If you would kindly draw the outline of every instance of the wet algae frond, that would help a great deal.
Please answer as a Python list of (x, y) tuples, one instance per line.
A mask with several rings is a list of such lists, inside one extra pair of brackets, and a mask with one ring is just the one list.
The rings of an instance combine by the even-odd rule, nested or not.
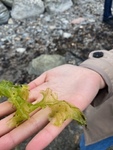
[(62, 125), (64, 121), (68, 119), (72, 119), (76, 120), (79, 124), (84, 125), (86, 125), (86, 121), (84, 116), (82, 112), (76, 107), (70, 104), (64, 100), (58, 100), (58, 98), (57, 94), (52, 92), (52, 90), (48, 88), (44, 91), (40, 91), (43, 96), (42, 100), (41, 101), (36, 103), (37, 104), (33, 104), (27, 101), (29, 96), (29, 92), (28, 87), (27, 85), (18, 85), (11, 83), (13, 82), (3, 80), (3, 81), (0, 82), (0, 96), (7, 97), (9, 102), (12, 103), (12, 104), (16, 109), (15, 113), (12, 119), (11, 118), (11, 123), (13, 126), (17, 126), (21, 124), (23, 122), (29, 119), (30, 117), (31, 112), (39, 108), (42, 109), (48, 107), (51, 109), (51, 112), (48, 117), (49, 119), (54, 125), (58, 126)]

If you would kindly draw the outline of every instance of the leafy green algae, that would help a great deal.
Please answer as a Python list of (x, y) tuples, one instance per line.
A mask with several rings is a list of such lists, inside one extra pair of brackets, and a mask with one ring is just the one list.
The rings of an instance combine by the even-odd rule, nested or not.
[(86, 121), (84, 116), (82, 112), (76, 107), (63, 100), (58, 100), (58, 98), (57, 94), (52, 92), (52, 90), (48, 88), (44, 91), (40, 91), (43, 96), (42, 100), (41, 101), (36, 103), (37, 104), (33, 104), (27, 101), (29, 96), (29, 94), (28, 85), (14, 85), (12, 82), (3, 80), (3, 81), (0, 82), (0, 96), (7, 97), (9, 102), (13, 104), (13, 105), (16, 109), (15, 113), (12, 119), (11, 118), (11, 123), (13, 126), (17, 126), (21, 124), (23, 122), (29, 119), (30, 117), (31, 112), (39, 108), (42, 109), (48, 107), (51, 109), (51, 112), (48, 117), (50, 121), (52, 121), (54, 125), (58, 126), (62, 125), (65, 120), (69, 119), (73, 119), (77, 121), (80, 125), (86, 125)]

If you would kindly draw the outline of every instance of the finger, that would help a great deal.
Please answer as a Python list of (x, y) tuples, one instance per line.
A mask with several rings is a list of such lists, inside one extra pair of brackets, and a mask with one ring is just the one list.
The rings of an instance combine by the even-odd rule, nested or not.
[(30, 89), (29, 97), (28, 101), (31, 102), (38, 101), (42, 100), (43, 96), (41, 93), (42, 90), (46, 90), (47, 88), (48, 86), (49, 88), (49, 83), (45, 83), (47, 82), (43, 83), (42, 85), (38, 86), (31, 90)]
[(8, 115), (8, 114), (12, 114), (10, 113), (14, 112), (15, 109), (14, 108), (10, 102), (6, 101), (2, 103), (0, 103), (0, 118), (1, 118)]
[(27, 85), (29, 85), (29, 90), (31, 90), (40, 85), (46, 81), (46, 72), (44, 73), (31, 82)]
[[(12, 114), (11, 114), (0, 121), (0, 127), (2, 127), (2, 130), (0, 130), (0, 137), (7, 133), (13, 129), (16, 127), (14, 126), (13, 126), (12, 122), (13, 124), (12, 120), (13, 122), (12, 118), (13, 119), (15, 113), (14, 113)], [(37, 108), (39, 109), (34, 110), (31, 114), (30, 112), (30, 117), (31, 117), (40, 110), (42, 109)]]
[(8, 150), (13, 148), (26, 139), (44, 127), (48, 122), (48, 114), (50, 113), (50, 109), (46, 108), (46, 109), (41, 110), (32, 116), (29, 120), (25, 121), (25, 122), (16, 128), (6, 134), (0, 138), (0, 149), (4, 150)]
[[(39, 77), (30, 83), (29, 82), (29, 87), (31, 91), (30, 90), (29, 97), (28, 101), (32, 102), (36, 100), (37, 98), (41, 100), (42, 99), (42, 95), (40, 93), (41, 89), (47, 89), (45, 88), (47, 87), (43, 88), (43, 86), (40, 90), (40, 88), (36, 88), (35, 90), (35, 87), (37, 87), (45, 81), (46, 77), (46, 73), (43, 74)], [(10, 102), (6, 101), (2, 103), (0, 103), (0, 118), (2, 118), (2, 117), (12, 113), (12, 111), (13, 113), (15, 109), (14, 108)]]
[(12, 122), (10, 122), (12, 117), (13, 117), (14, 113), (12, 114), (7, 117), (6, 117), (0, 121), (0, 128), (1, 126), (2, 130), (0, 130), (0, 137), (7, 133), (15, 127), (11, 126), (11, 124), (10, 123)]
[(44, 85), (41, 87), (37, 87), (33, 89), (30, 91), (28, 100), (29, 102), (33, 102), (37, 100), (38, 101), (42, 100), (43, 96), (41, 93), (42, 89), (44, 89)]
[(72, 120), (68, 120), (60, 127), (55, 126), (51, 123), (50, 123), (41, 131), (32, 139), (28, 145), (27, 144), (26, 150), (31, 150), (35, 149), (37, 150), (41, 150), (48, 146), (61, 132), (71, 121)]

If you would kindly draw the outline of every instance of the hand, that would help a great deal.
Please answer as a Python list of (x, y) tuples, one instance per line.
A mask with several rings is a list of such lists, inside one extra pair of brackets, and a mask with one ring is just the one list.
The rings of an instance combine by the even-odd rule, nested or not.
[[(60, 100), (65, 100), (79, 108), (83, 111), (92, 101), (100, 89), (104, 87), (106, 85), (105, 84), (101, 76), (97, 73), (89, 69), (71, 65), (63, 65), (48, 71), (44, 73), (36, 79), (30, 83), (29, 82), (29, 86), (30, 92), (29, 101), (34, 103), (37, 101), (41, 100), (42, 96), (40, 93), (41, 90), (44, 90), (49, 87), (53, 92), (57, 93)], [(19, 126), (15, 128), (11, 128), (7, 123), (10, 118), (12, 118), (14, 109), (13, 109), (11, 104), (9, 102), (5, 102), (0, 104), (0, 117), (8, 116), (0, 120), (0, 148), (3, 150), (9, 150), (13, 148), (20, 143), (35, 133), (40, 132), (30, 141), (31, 142), (27, 145), (26, 150), (40, 150), (44, 149), (47, 145), (49, 145), (52, 140), (68, 125), (71, 120), (67, 120), (61, 127), (57, 127), (50, 123), (47, 118), (49, 113), (49, 109), (46, 108), (38, 111), (33, 114), (31, 118)]]

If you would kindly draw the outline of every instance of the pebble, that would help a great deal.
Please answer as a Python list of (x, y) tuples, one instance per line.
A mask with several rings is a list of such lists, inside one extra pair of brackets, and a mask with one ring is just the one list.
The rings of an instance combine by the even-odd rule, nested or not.
[(26, 48), (17, 48), (16, 51), (20, 53), (24, 53), (26, 50)]
[(71, 34), (69, 33), (64, 32), (63, 34), (63, 38), (70, 38), (71, 36)]

